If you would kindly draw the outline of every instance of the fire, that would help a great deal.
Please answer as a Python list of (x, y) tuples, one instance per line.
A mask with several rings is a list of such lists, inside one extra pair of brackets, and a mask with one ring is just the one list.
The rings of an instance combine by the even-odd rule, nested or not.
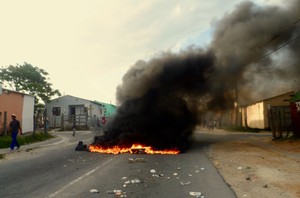
[(136, 153), (136, 151), (140, 152), (141, 151), (146, 154), (179, 154), (180, 152), (180, 151), (175, 149), (173, 150), (153, 150), (151, 146), (144, 146), (140, 144), (134, 144), (129, 148), (123, 148), (119, 146), (115, 146), (110, 148), (104, 148), (100, 146), (94, 145), (90, 145), (89, 147), (89, 151), (92, 152), (96, 152), (108, 154), (112, 154), (129, 153)]

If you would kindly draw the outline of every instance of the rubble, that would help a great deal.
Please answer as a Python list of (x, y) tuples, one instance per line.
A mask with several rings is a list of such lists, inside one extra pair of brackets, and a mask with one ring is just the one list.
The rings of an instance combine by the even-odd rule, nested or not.
[(99, 193), (99, 190), (95, 189), (91, 189), (90, 192), (93, 193)]
[(128, 180), (123, 183), (127, 184), (130, 184), (130, 180)]
[(139, 179), (135, 179), (131, 180), (131, 183), (141, 183), (143, 182)]
[(200, 192), (190, 192), (189, 194), (192, 196), (197, 197), (201, 197), (202, 193)]
[(128, 162), (130, 163), (141, 162), (146, 162), (145, 158), (138, 158), (132, 159), (134, 158), (128, 158)]
[(185, 186), (190, 185), (191, 182), (189, 181), (181, 181), (181, 183), (180, 181), (181, 185)]
[(107, 194), (112, 194), (116, 197), (127, 197), (126, 192), (121, 191), (123, 190), (118, 190), (114, 189), (116, 190), (106, 191)]

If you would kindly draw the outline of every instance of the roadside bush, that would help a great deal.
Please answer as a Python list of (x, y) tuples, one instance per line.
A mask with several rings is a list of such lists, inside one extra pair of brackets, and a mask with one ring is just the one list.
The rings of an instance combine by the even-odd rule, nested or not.
[[(24, 135), (24, 137), (18, 136), (17, 139), (18, 143), (22, 146), (22, 145), (29, 144), (37, 142), (45, 141), (46, 140), (54, 137), (54, 136), (48, 133), (33, 133), (35, 134), (28, 135)], [(0, 148), (9, 148), (12, 140), (11, 137), (12, 136), (6, 135), (2, 136), (0, 136)]]

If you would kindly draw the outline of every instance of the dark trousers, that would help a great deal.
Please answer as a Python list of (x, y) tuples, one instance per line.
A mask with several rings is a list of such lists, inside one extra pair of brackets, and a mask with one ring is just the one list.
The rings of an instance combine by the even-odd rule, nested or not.
[(20, 146), (18, 142), (17, 143), (17, 138), (18, 132), (13, 132), (12, 135), (12, 141), (10, 147), (12, 151), (16, 145), (18, 149)]

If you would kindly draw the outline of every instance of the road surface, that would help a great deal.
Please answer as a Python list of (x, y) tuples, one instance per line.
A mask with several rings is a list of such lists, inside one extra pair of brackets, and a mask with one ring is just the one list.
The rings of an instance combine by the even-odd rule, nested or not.
[[(236, 197), (232, 189), (228, 186), (205, 154), (206, 144), (201, 144), (199, 133), (195, 133), (194, 137), (195, 141), (191, 147), (186, 153), (175, 155), (122, 154), (116, 155), (101, 154), (84, 151), (75, 151), (75, 147), (80, 139), (86, 144), (90, 144), (94, 134), (88, 131), (82, 132), (77, 132), (76, 137), (72, 137), (71, 132), (55, 132), (61, 139), (36, 147), (26, 148), (21, 148), (20, 152), (7, 155), (6, 159), (0, 161), (0, 197), (14, 198), (23, 197), (57, 197), (61, 198), (66, 197), (100, 197), (104, 198), (114, 197), (117, 192), (123, 197), (132, 197), (155, 198), (160, 197), (169, 198), (196, 197), (191, 195), (201, 192), (204, 197), (225, 197), (227, 198)], [(130, 163), (132, 159), (136, 162)]]

